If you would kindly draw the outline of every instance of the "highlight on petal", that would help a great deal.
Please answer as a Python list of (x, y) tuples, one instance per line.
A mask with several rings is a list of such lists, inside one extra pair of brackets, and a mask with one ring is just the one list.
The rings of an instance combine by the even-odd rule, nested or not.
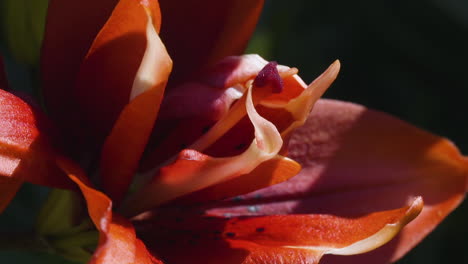
[[(145, 171), (175, 155), (183, 149), (179, 146), (185, 145), (200, 151), (208, 147), (246, 116), (245, 103), (246, 91), (250, 81), (255, 78), (268, 62), (257, 55), (244, 55), (227, 57), (199, 76), (196, 80), (182, 84), (168, 91), (163, 101), (157, 123), (152, 137), (141, 165), (141, 171)], [(289, 100), (291, 95), (297, 96), (306, 86), (302, 86), (297, 82), (290, 81), (297, 72), (294, 68), (278, 65), (277, 69), (285, 85), (282, 94), (274, 94), (273, 96)], [(262, 97), (271, 97), (272, 92), (266, 88), (253, 90), (254, 97), (260, 97), (256, 94), (263, 93)], [(253, 103), (257, 105), (260, 99)], [(221, 123), (212, 127), (216, 122)], [(192, 127), (188, 131), (186, 127)]]
[(238, 195), (242, 195), (267, 187), (278, 184), (285, 181), (298, 174), (302, 167), (296, 162), (286, 157), (279, 155), (275, 157), (262, 163), (252, 171), (250, 173), (242, 175), (233, 179), (222, 182), (201, 190), (182, 197), (171, 203), (171, 205), (179, 205), (196, 204), (217, 201), (229, 198), (237, 201)]
[[(158, 213), (151, 220), (137, 224), (144, 240), (150, 248), (164, 260), (171, 263), (185, 263), (190, 259), (196, 261), (201, 258), (204, 263), (224, 263), (224, 259), (229, 263), (318, 263), (323, 254), (360, 254), (376, 248), (392, 239), (406, 224), (414, 219), (421, 211), (423, 207), (422, 198), (417, 198), (408, 205), (402, 208), (347, 217), (324, 214), (279, 215), (251, 217), (223, 217), (195, 216), (179, 210), (175, 215), (168, 214), (164, 210)], [(191, 244), (181, 255), (176, 249), (187, 243)], [(209, 254), (217, 249), (224, 254)], [(182, 224), (184, 230), (179, 230)]]
[[(109, 18), (96, 37), (81, 66), (77, 77), (77, 81), (74, 92), (78, 106), (77, 110), (84, 118), (88, 129), (93, 128), (87, 133), (99, 143), (108, 135), (123, 109), (128, 103), (130, 98), (140, 93), (148, 86), (148, 82), (155, 81), (167, 74), (170, 69), (166, 63), (167, 56), (154, 32), (154, 21), (158, 21), (160, 16), (157, 1), (153, 0), (149, 1), (121, 0), (116, 6)], [(157, 62), (149, 63), (150, 57), (156, 57), (161, 56)], [(150, 73), (155, 73), (155, 69), (161, 71), (161, 73), (149, 78)], [(148, 43), (148, 37), (155, 42)], [(149, 24), (148, 14), (152, 16)], [(144, 62), (145, 52), (147, 58)], [(161, 68), (157, 69), (156, 65)]]
[(336, 78), (340, 69), (340, 63), (337, 59), (327, 70), (318, 77), (305, 89), (296, 97), (291, 99), (284, 104), (277, 100), (273, 100), (269, 101), (265, 100), (262, 105), (273, 108), (282, 108), (291, 114), (292, 120), (290, 124), (281, 131), (282, 138), (289, 134), (295, 129), (303, 125), (307, 119), (316, 101), (320, 99), (320, 98), (330, 86)]
[(207, 156), (195, 150), (184, 150), (179, 156), (174, 163), (160, 169), (159, 173), (154, 176), (151, 182), (136, 192), (131, 197), (124, 205), (125, 215), (133, 215), (184, 195), (245, 174), (249, 173), (262, 163), (276, 157), (282, 146), (282, 139), (274, 125), (259, 115), (256, 111), (253, 103), (252, 86), (248, 89), (245, 105), (247, 113), (255, 129), (255, 137), (249, 148), (241, 154), (233, 157), (225, 158), (215, 158)]
[(100, 233), (99, 244), (90, 262), (90, 263), (103, 264), (132, 263), (160, 263), (154, 256), (147, 251), (145, 246), (136, 236), (135, 231), (131, 223), (124, 218), (112, 212), (112, 201), (104, 194), (91, 187), (83, 171), (77, 165), (70, 161), (62, 158), (58, 158), (57, 162), (71, 180), (77, 184), (85, 198), (87, 205), (89, 215)]
[(163, 25), (161, 33), (161, 37), (167, 46), (176, 66), (174, 79), (178, 82), (192, 76), (203, 68), (210, 66), (227, 56), (241, 54), (246, 47), (248, 41), (255, 27), (264, 3), (264, 0), (230, 0), (222, 1), (210, 0), (206, 1), (188, 0), (181, 2), (169, 0), (160, 0), (161, 9), (163, 14)]
[(300, 163), (304, 169), (298, 175), (283, 183), (239, 197), (242, 202), (225, 201), (209, 212), (220, 216), (228, 213), (234, 217), (238, 215), (299, 214), (320, 213), (347, 217), (400, 207), (416, 197), (421, 195), (426, 205), (420, 216), (412, 222), (392, 241), (381, 248), (363, 255), (344, 258), (327, 256), (323, 259), (323, 263), (385, 263), (396, 261), (418, 243), (432, 230), (453, 210), (459, 205), (465, 195), (468, 178), (468, 162), (449, 141), (421, 130), (388, 115), (353, 104), (330, 100), (319, 100), (304, 126), (293, 132), (289, 145), (289, 156)]
[(0, 90), (0, 177), (5, 177), (12, 180), (2, 180), (5, 182), (15, 185), (19, 182), (25, 181), (37, 184), (60, 188), (69, 188), (73, 185), (55, 164), (56, 150), (51, 138), (57, 139), (51, 125), (42, 113), (19, 98), (3, 90)]
[[(130, 103), (125, 105), (109, 135), (106, 139), (102, 150), (101, 157), (100, 170), (103, 187), (116, 204), (122, 199), (126, 192), (138, 167), (139, 161), (147, 143), (155, 122), (164, 93), (165, 88), (172, 66), (172, 62), (166, 50), (157, 33), (149, 6), (143, 5), (139, 8), (147, 10), (146, 33), (147, 40), (146, 49), (139, 68), (134, 77), (133, 85), (129, 97)], [(119, 4), (113, 14), (121, 12), (127, 12), (126, 5)]]

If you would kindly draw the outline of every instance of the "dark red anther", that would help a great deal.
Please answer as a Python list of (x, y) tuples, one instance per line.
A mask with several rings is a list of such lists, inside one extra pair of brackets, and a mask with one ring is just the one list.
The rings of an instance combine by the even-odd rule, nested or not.
[(281, 78), (277, 69), (277, 63), (273, 61), (265, 65), (263, 69), (259, 72), (253, 83), (254, 86), (259, 87), (263, 87), (267, 85), (271, 85), (273, 89), (273, 93), (278, 93), (282, 92), (283, 88), (283, 81)]

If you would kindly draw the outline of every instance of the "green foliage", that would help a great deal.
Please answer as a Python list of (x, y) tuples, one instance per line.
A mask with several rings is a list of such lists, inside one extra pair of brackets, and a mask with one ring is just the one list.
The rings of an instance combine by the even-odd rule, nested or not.
[(33, 66), (37, 65), (39, 58), (45, 23), (45, 17), (47, 12), (48, 0), (2, 0), (0, 3), (0, 28), (2, 44), (4, 48), (12, 58), (14, 60), (22, 64)]

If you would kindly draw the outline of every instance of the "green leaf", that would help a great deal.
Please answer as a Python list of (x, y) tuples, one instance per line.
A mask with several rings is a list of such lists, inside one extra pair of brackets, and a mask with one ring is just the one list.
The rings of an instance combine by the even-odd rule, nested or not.
[(2, 0), (0, 3), (0, 28), (2, 45), (7, 52), (18, 62), (33, 66), (38, 64), (45, 25), (46, 16), (48, 4), (48, 0)]

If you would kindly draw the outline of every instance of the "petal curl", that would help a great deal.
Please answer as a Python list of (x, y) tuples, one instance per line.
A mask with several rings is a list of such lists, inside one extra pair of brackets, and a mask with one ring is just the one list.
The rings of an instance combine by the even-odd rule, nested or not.
[(232, 0), (222, 1), (210, 0), (206, 1), (188, 0), (183, 1), (163, 0), (159, 0), (163, 15), (161, 36), (175, 62), (175, 80), (180, 81), (194, 75), (204, 68), (212, 65), (227, 56), (241, 54), (246, 47), (248, 41), (255, 27), (264, 2), (263, 0)]
[[(124, 107), (105, 142), (102, 150), (100, 168), (103, 186), (107, 193), (113, 199), (115, 203), (119, 202), (126, 192), (137, 169), (139, 161), (147, 143), (156, 119), (165, 88), (172, 66), (172, 62), (167, 53), (165, 48), (156, 31), (152, 16), (151, 9), (156, 1), (146, 1), (139, 8), (147, 11), (146, 32), (146, 50), (136, 74), (132, 76), (133, 82), (130, 93), (127, 98), (130, 102)], [(122, 1), (116, 8), (110, 21), (120, 13), (125, 14), (129, 11), (126, 1)], [(138, 5), (134, 0), (130, 0), (131, 5)], [(120, 72), (114, 74), (124, 74)], [(113, 89), (116, 87), (108, 87)]]
[[(303, 166), (303, 171), (295, 177), (284, 183), (243, 196), (241, 205), (229, 202), (210, 212), (219, 215), (227, 213), (234, 215), (251, 215), (305, 213), (321, 213), (332, 214), (344, 217), (399, 207), (416, 196), (423, 196), (426, 206), (418, 218), (407, 226), (395, 240), (381, 248), (367, 254), (340, 260), (347, 262), (385, 263), (397, 260), (418, 243), (432, 230), (453, 210), (459, 205), (465, 195), (468, 178), (468, 160), (461, 155), (453, 144), (447, 140), (423, 131), (388, 115), (353, 104), (329, 100), (319, 100), (305, 125), (293, 134), (289, 146), (290, 156)], [(334, 263), (340, 258), (327, 256), (324, 263)], [(247, 210), (253, 206), (257, 208), (255, 212)]]
[[(423, 206), (422, 200), (418, 197), (408, 206), (397, 209), (349, 217), (342, 217), (330, 215), (286, 215), (232, 218), (204, 217), (189, 217), (183, 218), (184, 212), (174, 220), (174, 215), (169, 215), (162, 212), (153, 219), (141, 224), (139, 230), (146, 235), (142, 237), (152, 249), (165, 260), (171, 263), (185, 263), (192, 258), (191, 263), (246, 263), (318, 263), (323, 254), (340, 254), (345, 255), (358, 254), (372, 250), (389, 241), (409, 222), (419, 214)], [(176, 249), (186, 244), (190, 245), (183, 254), (179, 254)], [(210, 254), (218, 249), (222, 254)]]
[(55, 164), (55, 159), (57, 154), (56, 147), (52, 141), (58, 138), (51, 125), (43, 114), (39, 110), (28, 104), (19, 98), (3, 90), (0, 90), (0, 177), (5, 177), (11, 179), (9, 183), (16, 181), (27, 181), (36, 184), (59, 188), (69, 188), (73, 185)]
[[(80, 111), (92, 129), (88, 133), (99, 141), (108, 135), (114, 123), (123, 109), (131, 100), (131, 96), (142, 93), (140, 91), (132, 94), (132, 90), (139, 89), (135, 87), (145, 85), (147, 80), (136, 78), (148, 45), (147, 39), (148, 17), (143, 4), (136, 0), (121, 0), (117, 5), (93, 42), (80, 68), (74, 90), (74, 94), (79, 107), (76, 111)], [(157, 0), (143, 1), (151, 12), (152, 22), (159, 21), (160, 17)], [(160, 75), (157, 71), (155, 79), (165, 74), (169, 71), (163, 63), (160, 69)], [(165, 56), (165, 50), (156, 50), (156, 56)], [(157, 69), (151, 68), (151, 74)]]
[(84, 196), (86, 201), (89, 215), (100, 233), (99, 244), (90, 262), (93, 264), (108, 264), (131, 263), (162, 263), (147, 251), (145, 246), (136, 236), (133, 225), (126, 219), (112, 212), (112, 201), (103, 193), (92, 188), (85, 174), (77, 165), (70, 161), (62, 158), (58, 158), (57, 162), (63, 171), (65, 171), (70, 179), (76, 183)]
[(179, 197), (224, 181), (232, 179), (251, 172), (262, 163), (276, 157), (282, 146), (283, 142), (279, 133), (273, 124), (262, 117), (258, 114), (254, 106), (252, 95), (252, 87), (249, 87), (245, 101), (245, 110), (254, 127), (255, 137), (248, 149), (241, 154), (236, 156), (225, 158), (214, 158), (203, 154), (193, 149), (183, 150), (174, 163), (160, 169), (159, 173), (155, 175), (149, 183), (130, 198), (125, 205), (125, 210), (127, 215), (133, 215)]

